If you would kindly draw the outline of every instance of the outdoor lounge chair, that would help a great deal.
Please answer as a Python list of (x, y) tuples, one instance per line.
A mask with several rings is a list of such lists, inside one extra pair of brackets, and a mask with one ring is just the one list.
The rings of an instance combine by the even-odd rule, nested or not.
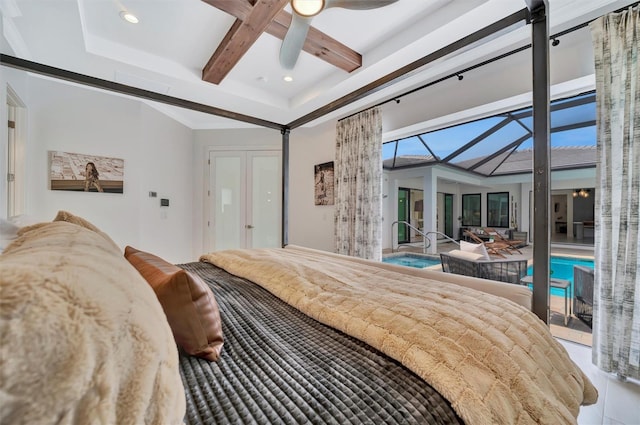
[(521, 240), (512, 240), (508, 239), (503, 236), (493, 228), (489, 227), (485, 227), (484, 230), (487, 234), (494, 238), (494, 241), (506, 243), (509, 247), (508, 250), (517, 251), (520, 255), (522, 252), (517, 248), (525, 243)]
[(504, 258), (506, 258), (502, 252), (506, 252), (510, 254), (509, 250), (510, 248), (509, 244), (502, 242), (496, 242), (498, 241), (490, 242), (484, 241), (475, 234), (469, 231), (465, 231), (465, 235), (469, 238), (476, 243), (484, 245), (488, 253)]

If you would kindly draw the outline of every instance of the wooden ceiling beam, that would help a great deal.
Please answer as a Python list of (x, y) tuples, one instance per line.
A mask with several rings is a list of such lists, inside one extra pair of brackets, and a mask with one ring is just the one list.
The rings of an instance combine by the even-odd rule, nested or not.
[(202, 79), (211, 82), (215, 84), (219, 84), (255, 42), (275, 17), (282, 10), (289, 0), (259, 0), (251, 9), (245, 20), (237, 19), (220, 44), (204, 68), (202, 74)]
[(242, 21), (243, 21), (247, 18), (251, 11), (255, 2), (248, 0), (202, 0), (206, 3), (224, 12), (233, 16)]
[[(303, 50), (349, 73), (362, 66), (362, 58), (360, 54), (320, 31), (311, 26)], [(221, 78), (217, 75), (215, 68), (217, 62), (229, 61), (226, 57), (225, 49), (236, 35), (240, 24), (248, 19), (254, 8), (253, 4), (254, 0), (202, 0), (206, 3), (237, 18), (231, 29), (203, 70), (203, 80), (218, 84), (227, 74), (233, 66), (227, 70)], [(278, 38), (283, 39), (290, 25), (292, 18), (291, 14), (281, 9), (267, 26), (265, 32)], [(234, 66), (242, 56), (241, 54), (233, 64)], [(243, 54), (250, 48), (254, 41), (246, 49)]]
[[(317, 57), (332, 65), (350, 73), (362, 66), (362, 55), (353, 50), (331, 37), (313, 27), (310, 27), (303, 48), (304, 51)], [(268, 33), (282, 40), (284, 37), (291, 23), (292, 15), (286, 11), (282, 10), (267, 28)]]

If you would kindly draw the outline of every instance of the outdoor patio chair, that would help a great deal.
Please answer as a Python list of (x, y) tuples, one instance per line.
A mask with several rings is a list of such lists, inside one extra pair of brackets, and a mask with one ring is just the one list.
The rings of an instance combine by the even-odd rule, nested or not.
[(488, 253), (495, 255), (502, 258), (506, 258), (503, 252), (506, 252), (510, 254), (509, 249), (509, 245), (503, 242), (496, 242), (498, 241), (490, 242), (484, 241), (480, 238), (474, 233), (469, 231), (465, 231), (465, 235), (469, 238), (476, 243), (484, 245)]
[(442, 267), (444, 272), (469, 276), (515, 284), (521, 284), (521, 279), (527, 275), (527, 260), (521, 259), (485, 260), (472, 260), (461, 257), (455, 254), (456, 250), (446, 253), (440, 253)]
[(495, 239), (493, 241), (502, 242), (508, 245), (508, 250), (517, 251), (520, 255), (522, 252), (517, 248), (525, 243), (521, 240), (512, 240), (508, 239), (503, 236), (493, 228), (489, 227), (485, 227), (483, 231)]
[(594, 269), (587, 267), (576, 265), (573, 267), (574, 279), (574, 290), (573, 307), (575, 316), (577, 317), (591, 328), (592, 327), (594, 288)]

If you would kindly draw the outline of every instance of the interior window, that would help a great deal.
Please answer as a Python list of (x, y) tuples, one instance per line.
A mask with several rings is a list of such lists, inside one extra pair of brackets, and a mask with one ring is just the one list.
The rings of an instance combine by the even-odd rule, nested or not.
[(509, 227), (509, 192), (500, 192), (496, 193), (487, 193), (487, 226), (492, 227), (502, 227), (506, 228)]
[(481, 226), (481, 194), (462, 194), (462, 226)]

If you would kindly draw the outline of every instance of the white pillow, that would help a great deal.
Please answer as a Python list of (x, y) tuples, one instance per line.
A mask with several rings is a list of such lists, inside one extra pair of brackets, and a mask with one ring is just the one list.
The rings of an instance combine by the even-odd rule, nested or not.
[(471, 243), (461, 240), (460, 245), (461, 251), (465, 252), (469, 252), (481, 254), (483, 260), (490, 260), (490, 258), (484, 244), (475, 244)]
[(482, 254), (467, 251), (457, 250), (453, 250), (448, 252), (449, 255), (455, 257), (473, 261), (483, 260), (484, 258)]

